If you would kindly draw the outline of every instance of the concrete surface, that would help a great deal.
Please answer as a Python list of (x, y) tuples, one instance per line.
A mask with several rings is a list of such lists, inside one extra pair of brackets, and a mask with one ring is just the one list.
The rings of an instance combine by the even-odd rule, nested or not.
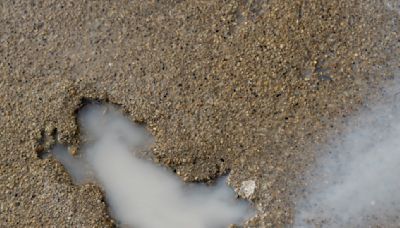
[(365, 102), (379, 99), (382, 93), (382, 85), (394, 79), (393, 69), (399, 70), (399, 14), (389, 1), (367, 0), (303, 0), (143, 1), (1, 0), (0, 5), (0, 171), (0, 227), (30, 226), (87, 227), (105, 227), (117, 224), (109, 217), (101, 189), (94, 185), (75, 186), (61, 164), (44, 154), (56, 142), (75, 146), (70, 150), (75, 150), (79, 145), (79, 131), (76, 121), (76, 111), (89, 99), (97, 99), (121, 105), (132, 120), (145, 123), (157, 140), (152, 152), (155, 161), (172, 169), (186, 181), (209, 181), (229, 171), (229, 182), (239, 194), (243, 183), (256, 182), (253, 194), (241, 194), (251, 199), (259, 215), (246, 223), (250, 227), (289, 225), (293, 222), (293, 205), (303, 193), (304, 174), (312, 165), (318, 151), (316, 147), (326, 141), (327, 135), (339, 133), (345, 118), (361, 107)]

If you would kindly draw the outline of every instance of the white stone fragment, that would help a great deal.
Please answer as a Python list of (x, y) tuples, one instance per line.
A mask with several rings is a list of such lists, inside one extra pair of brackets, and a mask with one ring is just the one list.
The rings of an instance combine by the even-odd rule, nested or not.
[(251, 195), (255, 192), (256, 186), (256, 182), (253, 180), (246, 180), (248, 181), (243, 181), (240, 188), (239, 193), (239, 195), (245, 198), (250, 198)]

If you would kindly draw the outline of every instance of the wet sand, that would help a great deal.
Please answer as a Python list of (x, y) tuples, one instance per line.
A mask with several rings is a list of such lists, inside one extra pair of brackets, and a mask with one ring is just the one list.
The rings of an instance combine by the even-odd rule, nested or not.
[(0, 2), (0, 172), (0, 226), (9, 227), (23, 226), (106, 227), (117, 223), (110, 218), (101, 189), (91, 184), (76, 187), (60, 163), (44, 154), (57, 142), (78, 147), (80, 135), (76, 120), (76, 111), (91, 99), (119, 104), (133, 121), (145, 123), (156, 139), (153, 152), (155, 162), (169, 167), (186, 181), (210, 181), (223, 174), (229, 173), (229, 182), (239, 194), (242, 181), (256, 181), (255, 193), (247, 196), (258, 211), (258, 216), (247, 222), (248, 227), (263, 227), (289, 225), (293, 222), (294, 202), (303, 195), (304, 176), (313, 164), (318, 153), (317, 147), (344, 127), (346, 118), (369, 102), (379, 101), (385, 84), (390, 84), (399, 68), (400, 46), (400, 17), (395, 8), (388, 6), (396, 1), (319, 0), (301, 1), (158, 1), (16, 1), (6, 0)]

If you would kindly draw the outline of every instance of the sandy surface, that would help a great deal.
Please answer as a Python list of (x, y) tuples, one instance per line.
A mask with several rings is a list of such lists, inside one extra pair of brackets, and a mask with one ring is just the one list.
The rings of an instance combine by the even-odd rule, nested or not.
[(121, 105), (134, 121), (145, 122), (156, 139), (154, 150), (155, 161), (172, 169), (186, 181), (207, 181), (230, 171), (230, 183), (238, 192), (243, 181), (255, 180), (256, 190), (249, 198), (257, 209), (259, 214), (246, 225), (258, 227), (292, 224), (295, 199), (301, 196), (304, 174), (312, 165), (318, 151), (313, 148), (326, 140), (327, 133), (339, 132), (345, 117), (350, 115), (368, 101), (379, 99), (382, 85), (394, 77), (392, 70), (399, 67), (399, 13), (388, 5), (397, 1), (316, 0), (306, 1), (295, 0), (203, 1), (75, 1), (57, 0), (27, 1), (1, 0), (0, 5), (0, 172), (0, 227), (28, 226), (105, 227), (113, 224), (100, 189), (94, 185), (75, 186), (61, 164), (50, 157), (43, 159), (45, 151), (57, 142), (79, 146), (79, 132), (75, 118), (76, 110), (89, 99), (98, 99)]

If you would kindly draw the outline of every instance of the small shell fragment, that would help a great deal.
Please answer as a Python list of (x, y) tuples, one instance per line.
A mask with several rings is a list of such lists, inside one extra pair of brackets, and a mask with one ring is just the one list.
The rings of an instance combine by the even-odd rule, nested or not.
[(240, 188), (239, 193), (239, 195), (243, 197), (243, 198), (247, 198), (247, 199), (251, 197), (255, 191), (256, 185), (256, 184), (254, 180), (246, 180), (248, 181), (243, 181)]

